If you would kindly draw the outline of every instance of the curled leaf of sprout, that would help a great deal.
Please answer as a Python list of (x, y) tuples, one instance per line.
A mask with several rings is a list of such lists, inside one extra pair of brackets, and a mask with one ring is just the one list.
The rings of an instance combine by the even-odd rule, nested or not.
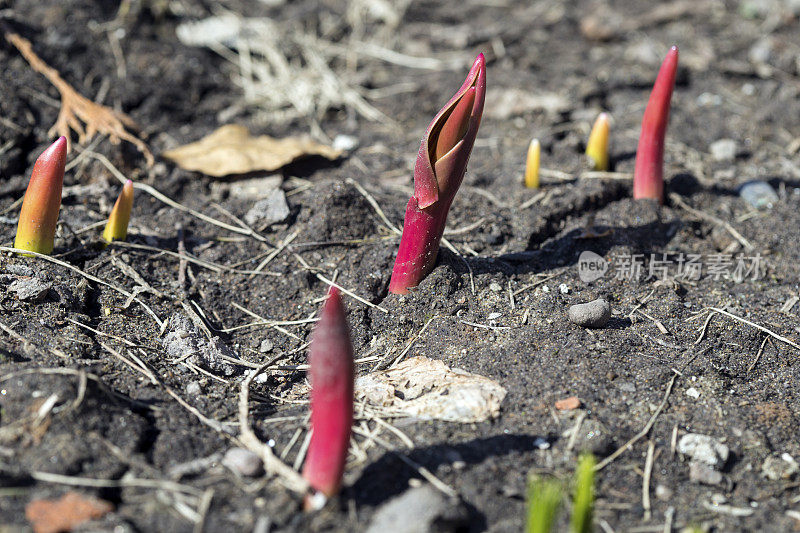
[(430, 124), (422, 140), (415, 166), (414, 179), (414, 194), (407, 204), (403, 232), (388, 291), (398, 294), (405, 294), (409, 288), (414, 287), (432, 270), (435, 264), (449, 208), (462, 181), (480, 123), (484, 104), (486, 85), (485, 57), (481, 53), (476, 59), (460, 89), (438, 113)]
[(479, 54), (460, 89), (437, 114), (429, 126), (423, 138), (416, 163), (414, 176), (415, 188), (414, 196), (421, 210), (439, 201), (440, 197), (452, 197), (460, 185), (482, 116), (486, 88), (485, 71), (485, 59), (483, 54)]
[(591, 159), (594, 170), (605, 171), (609, 170), (608, 142), (609, 138), (609, 118), (607, 113), (600, 113), (593, 126), (586, 147), (586, 155)]
[(60, 207), (67, 152), (67, 139), (62, 136), (43, 152), (35, 163), (23, 201), (14, 246), (17, 248), (43, 254), (51, 254), (54, 247), (54, 240)]
[(541, 148), (539, 140), (534, 138), (530, 143), (527, 152), (525, 174), (524, 179), (526, 187), (536, 189), (540, 186), (539, 177), (540, 162), (541, 152)]
[(103, 239), (107, 242), (111, 242), (115, 240), (125, 240), (129, 223), (133, 202), (133, 181), (127, 180), (111, 212), (106, 226), (103, 233)]
[[(338, 289), (332, 287), (312, 336), (309, 359), (310, 364), (309, 377), (311, 381), (311, 419), (312, 433), (302, 475), (309, 483), (310, 487), (328, 497), (335, 495), (340, 489), (349, 447), (353, 417), (354, 372), (353, 351), (343, 303)], [(315, 499), (309, 498), (306, 502), (306, 508), (313, 507)]]
[(654, 199), (662, 203), (664, 194), (663, 163), (665, 136), (669, 118), (670, 104), (675, 82), (678, 63), (678, 48), (674, 45), (669, 51), (661, 66), (652, 91), (643, 117), (641, 133), (637, 150), (633, 184), (633, 195), (635, 199)]

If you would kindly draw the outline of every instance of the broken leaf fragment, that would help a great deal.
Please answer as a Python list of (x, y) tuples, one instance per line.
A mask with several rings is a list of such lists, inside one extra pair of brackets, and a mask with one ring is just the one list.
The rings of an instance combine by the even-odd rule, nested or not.
[(407, 416), (427, 420), (434, 419), (466, 423), (478, 422), (498, 416), (501, 404), (506, 395), (507, 390), (494, 380), (458, 369), (451, 369), (441, 361), (420, 357), (413, 357), (388, 370), (371, 373), (356, 379), (356, 397), (371, 406), (385, 411), (386, 416)]
[(163, 156), (173, 161), (180, 167), (186, 170), (195, 171), (216, 177), (259, 171), (274, 171), (305, 156), (319, 156), (332, 160), (342, 156), (340, 151), (306, 138), (290, 137), (279, 139), (268, 136), (252, 136), (246, 127), (239, 125), (224, 125), (200, 140), (163, 153)]

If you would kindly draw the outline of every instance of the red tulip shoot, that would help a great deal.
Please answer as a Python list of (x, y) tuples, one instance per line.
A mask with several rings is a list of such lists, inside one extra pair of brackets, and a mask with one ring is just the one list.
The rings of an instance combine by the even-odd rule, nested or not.
[(409, 288), (416, 287), (434, 267), (450, 206), (463, 179), (481, 120), (484, 104), (486, 85), (486, 68), (484, 54), (479, 54), (460, 89), (438, 113), (430, 124), (422, 140), (414, 170), (414, 193), (407, 205), (402, 236), (388, 291), (397, 294), (406, 294)]
[(635, 199), (654, 199), (662, 203), (664, 194), (663, 163), (665, 136), (669, 118), (670, 104), (675, 82), (678, 60), (678, 48), (674, 45), (669, 51), (661, 66), (643, 117), (641, 133), (637, 150), (633, 184), (633, 195)]
[(311, 421), (312, 433), (302, 474), (312, 488), (327, 497), (335, 495), (340, 489), (349, 447), (353, 417), (354, 391), (354, 371), (353, 350), (343, 303), (338, 289), (332, 287), (312, 337), (309, 357), (311, 389)]

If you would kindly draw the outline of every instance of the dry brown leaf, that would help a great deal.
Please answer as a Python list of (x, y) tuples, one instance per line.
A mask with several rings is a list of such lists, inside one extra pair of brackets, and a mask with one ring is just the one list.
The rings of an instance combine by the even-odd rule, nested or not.
[(280, 139), (267, 136), (252, 137), (246, 127), (239, 125), (225, 125), (200, 140), (163, 153), (163, 156), (175, 162), (183, 169), (200, 172), (212, 176), (219, 177), (256, 171), (274, 171), (304, 156), (317, 155), (330, 159), (337, 159), (342, 152), (309, 139), (291, 137)]
[(76, 526), (88, 521), (100, 518), (113, 510), (112, 504), (103, 500), (85, 497), (75, 492), (68, 492), (58, 500), (34, 500), (28, 503), (25, 511), (26, 517), (30, 522), (35, 533), (58, 533), (72, 530)]
[(441, 361), (420, 357), (413, 357), (386, 371), (375, 372), (358, 378), (356, 382), (356, 396), (372, 406), (385, 410), (387, 415), (408, 416), (424, 419), (435, 419), (467, 423), (479, 422), (498, 415), (500, 406), (506, 395), (506, 389), (491, 379), (457, 369), (451, 369)]

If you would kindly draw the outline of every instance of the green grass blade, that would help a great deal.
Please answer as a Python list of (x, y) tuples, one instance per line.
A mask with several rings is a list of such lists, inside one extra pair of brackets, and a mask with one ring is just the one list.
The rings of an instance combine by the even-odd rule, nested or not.
[(594, 473), (595, 459), (593, 455), (589, 454), (585, 454), (580, 457), (575, 476), (575, 482), (571, 528), (572, 533), (590, 533), (592, 529), (594, 498)]
[(528, 490), (528, 496), (526, 533), (550, 533), (561, 502), (562, 490), (560, 482), (554, 479), (538, 478), (533, 478), (529, 481)]

